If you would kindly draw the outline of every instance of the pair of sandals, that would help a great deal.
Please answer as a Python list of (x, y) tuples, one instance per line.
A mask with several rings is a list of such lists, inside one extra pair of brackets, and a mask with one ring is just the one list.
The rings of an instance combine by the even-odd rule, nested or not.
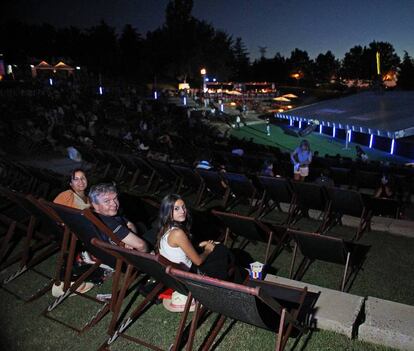
[[(94, 286), (94, 284), (90, 282), (82, 282), (80, 286), (75, 290), (77, 294), (73, 293), (69, 296), (75, 296), (78, 294), (83, 294), (91, 290)], [(60, 284), (55, 283), (52, 287), (52, 296), (56, 298), (60, 297), (61, 296), (65, 293), (63, 290), (63, 282), (60, 282)], [(71, 285), (75, 284), (71, 281)]]

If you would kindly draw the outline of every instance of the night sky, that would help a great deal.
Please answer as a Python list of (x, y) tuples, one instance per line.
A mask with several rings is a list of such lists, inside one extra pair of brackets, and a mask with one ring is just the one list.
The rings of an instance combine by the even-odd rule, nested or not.
[[(373, 40), (390, 42), (402, 58), (404, 50), (414, 57), (414, 0), (340, 0), (194, 0), (193, 14), (196, 18), (203, 19), (235, 37), (241, 36), (252, 58), (259, 57), (259, 46), (267, 46), (267, 57), (273, 57), (276, 51), (287, 57), (290, 53), (296, 47), (307, 51), (312, 59), (321, 52), (331, 51), (341, 60), (345, 52), (355, 45), (366, 45)], [(16, 18), (32, 23), (48, 22), (56, 26), (70, 26), (87, 27), (97, 24), (102, 18), (110, 25), (120, 29), (127, 23), (131, 24), (141, 33), (153, 30), (163, 24), (167, 0), (73, 0), (69, 1), (49, 0), (6, 0), (1, 17)]]

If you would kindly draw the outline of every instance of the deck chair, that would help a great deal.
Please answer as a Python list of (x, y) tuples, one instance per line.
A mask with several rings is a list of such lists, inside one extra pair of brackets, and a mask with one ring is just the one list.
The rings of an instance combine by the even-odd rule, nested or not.
[(189, 167), (181, 165), (171, 164), (171, 168), (179, 175), (180, 179), (177, 189), (177, 193), (182, 193), (183, 195), (189, 192), (197, 193), (196, 194), (195, 206), (199, 205), (201, 193), (203, 189), (203, 181), (199, 174)]
[[(50, 290), (58, 275), (51, 277), (40, 271), (36, 268), (39, 264), (53, 255), (62, 248), (62, 242), (68, 241), (69, 233), (63, 229), (63, 225), (46, 214), (36, 199), (30, 195), (24, 196), (17, 193), (13, 193), (9, 196), (15, 196), (16, 201), (31, 215), (31, 221), (33, 230), (28, 231), (28, 235), (25, 240), (26, 240), (23, 253), (17, 271), (2, 281), (2, 287), (19, 299), (25, 300), (25, 302), (30, 302), (40, 297)], [(45, 286), (26, 299), (19, 296), (15, 293), (7, 289), (7, 284), (19, 277), (29, 270), (45, 278), (49, 281)], [(40, 246), (39, 250), (33, 252), (29, 242), (33, 237), (36, 230), (40, 230), (46, 238), (41, 241), (45, 244)], [(57, 266), (62, 266), (62, 255), (58, 255)]]
[(351, 170), (347, 168), (337, 167), (330, 167), (330, 176), (334, 182), (335, 186), (340, 187), (344, 187), (344, 186), (348, 188), (353, 184), (353, 179)]
[(221, 206), (226, 209), (229, 198), (230, 193), (230, 189), (225, 187), (223, 183), (224, 183), (220, 173), (215, 171), (199, 169), (195, 171), (200, 175), (204, 182), (204, 187), (201, 194), (200, 206), (205, 205), (215, 198), (221, 200)]
[[(344, 269), (340, 285), (340, 290), (344, 292), (348, 282), (350, 287), (358, 272), (362, 266), (370, 246), (368, 246), (334, 237), (307, 232), (288, 229), (288, 233), (294, 239), (295, 243), (290, 270), (290, 279), (301, 280), (312, 262), (318, 260), (343, 265)], [(299, 265), (297, 270), (294, 274), (295, 264), (298, 248), (303, 256), (302, 262)]]
[(257, 190), (250, 179), (246, 175), (242, 174), (226, 172), (227, 173), (221, 173), (224, 179), (230, 190), (230, 194), (234, 197), (233, 201), (229, 201), (227, 205), (227, 211), (233, 208), (244, 200), (247, 200), (249, 203), (249, 207), (248, 214), (253, 213), (258, 205), (254, 203), (256, 199)]
[[(302, 289), (258, 280), (249, 280), (245, 285), (241, 285), (183, 271), (168, 266), (167, 273), (183, 282), (196, 301), (196, 307), (192, 322), (186, 350), (192, 350), (196, 330), (200, 317), (200, 305), (212, 312), (219, 313), (219, 318), (202, 347), (202, 350), (210, 350), (226, 319), (230, 318), (236, 321), (240, 321), (275, 333), (276, 342), (275, 350), (280, 351), (284, 349), (290, 336), (298, 336), (303, 333), (307, 332), (306, 318), (303, 313), (305, 301), (310, 301), (306, 287)], [(316, 300), (317, 294), (313, 294), (313, 300)]]
[[(227, 244), (231, 233), (237, 236), (233, 240), (233, 245), (237, 237), (241, 237), (242, 239), (240, 244), (240, 248), (243, 249), (251, 242), (261, 242), (266, 244), (266, 247), (263, 264), (272, 263), (274, 259), (281, 251), (286, 243), (287, 234), (287, 230), (284, 226), (268, 225), (254, 218), (240, 215), (213, 210), (212, 213), (222, 221), (226, 227), (226, 234), (224, 243)], [(276, 245), (271, 253), (271, 245)]]
[(140, 157), (138, 156), (134, 156), (133, 161), (135, 165), (135, 171), (133, 175), (129, 185), (129, 189), (132, 190), (136, 188), (140, 179), (145, 179), (145, 181), (144, 188), (146, 192), (151, 186), (152, 180), (153, 182), (153, 177), (155, 176), (152, 168), (148, 163), (145, 158)]
[[(128, 328), (153, 304), (161, 292), (168, 288), (188, 296), (187, 302), (178, 327), (173, 345), (168, 350), (178, 350), (181, 342), (182, 336), (191, 305), (192, 301), (192, 297), (185, 286), (174, 278), (165, 272), (167, 266), (173, 264), (169, 261), (160, 255), (147, 254), (124, 248), (104, 242), (98, 239), (94, 238), (92, 244), (116, 258), (124, 261), (131, 266), (132, 266), (156, 280), (157, 284), (147, 295), (145, 299), (140, 303), (128, 317), (122, 321), (117, 321), (117, 329), (112, 332), (110, 338), (102, 345), (100, 349), (107, 349), (115, 342), (118, 337), (122, 337), (151, 349), (160, 350), (158, 346), (150, 344), (149, 342), (142, 339), (125, 334)], [(115, 308), (119, 312), (122, 306), (122, 299), (119, 299)], [(126, 293), (121, 290), (121, 294)]]
[(164, 182), (166, 186), (171, 186), (175, 192), (179, 183), (179, 175), (172, 169), (168, 163), (151, 159), (147, 159), (147, 161), (152, 168), (153, 172), (152, 178), (152, 182), (148, 190), (148, 192), (151, 188), (153, 192), (159, 190), (160, 182)]
[(323, 232), (326, 233), (337, 224), (342, 224), (341, 220), (343, 215), (348, 215), (359, 218), (359, 224), (356, 233), (353, 238), (353, 240), (359, 240), (363, 234), (365, 230), (369, 230), (370, 228), (371, 215), (363, 198), (359, 192), (353, 190), (349, 190), (331, 187), (327, 188), (325, 187), (329, 203), (327, 212), (328, 216), (327, 224)]
[[(91, 239), (95, 237), (102, 239), (102, 233), (108, 237), (118, 245), (123, 246), (123, 244), (110, 229), (106, 226), (88, 209), (82, 211), (64, 206), (40, 200), (41, 204), (53, 210), (71, 232), (71, 236), (66, 263), (65, 275), (63, 285), (63, 290), (64, 294), (59, 297), (53, 302), (43, 311), (42, 315), (71, 329), (80, 333), (84, 332), (98, 323), (108, 312), (112, 312), (112, 318), (109, 329), (112, 329), (117, 318), (115, 307), (120, 289), (120, 285), (122, 262), (91, 244)], [(87, 324), (80, 328), (60, 320), (50, 315), (50, 313), (64, 302), (70, 294), (76, 294), (82, 297), (103, 305), (102, 307)], [(109, 302), (103, 302), (91, 296), (84, 294), (77, 294), (76, 289), (98, 269), (102, 264), (115, 268), (112, 286), (112, 296)], [(73, 264), (75, 258), (76, 246), (79, 240), (88, 252), (95, 257), (95, 263), (76, 279), (71, 286), (71, 281)], [(136, 278), (136, 274), (132, 275), (130, 279), (124, 279), (123, 285), (129, 286)], [(127, 270), (132, 270), (132, 267), (127, 267)]]
[[(292, 214), (294, 202), (294, 196), (293, 190), (289, 181), (285, 178), (277, 178), (273, 177), (259, 176), (258, 179), (260, 183), (264, 190), (262, 201), (261, 200), (262, 208), (259, 217), (263, 218), (273, 210), (273, 209), (278, 208), (279, 211), (282, 212), (280, 205), (282, 203), (289, 203), (289, 208), (286, 219), (285, 218), (284, 223), (289, 224), (293, 220)], [(271, 200), (274, 204), (269, 204)]]
[(366, 197), (365, 199), (370, 212), (370, 216), (384, 216), (393, 218), (398, 219), (400, 214), (401, 204), (399, 200), (394, 199), (384, 198)]
[(320, 211), (319, 218), (322, 222), (316, 231), (317, 232), (323, 232), (324, 228), (326, 227), (328, 215), (328, 204), (327, 197), (324, 190), (324, 187), (316, 184), (301, 182), (292, 182), (292, 185), (295, 195), (294, 207), (292, 215), (294, 219), (294, 223), (297, 223), (300, 219), (304, 217), (308, 217), (308, 210), (315, 210)]
[(358, 170), (358, 171), (355, 178), (355, 185), (357, 190), (360, 191), (363, 189), (368, 189), (372, 193), (376, 190), (381, 182), (381, 173), (377, 172), (364, 171)]
[[(10, 201), (10, 207), (2, 211), (0, 215), (0, 221), (8, 228), (2, 240), (0, 248), (0, 257), (1, 269), (6, 268), (15, 263), (20, 262), (18, 270), (6, 279), (3, 284), (10, 282), (29, 269), (50, 256), (59, 249), (60, 244), (57, 244), (53, 235), (39, 231), (39, 222), (36, 211), (32, 207), (30, 202), (26, 199), (24, 195), (6, 188), (0, 186), (0, 195)], [(16, 254), (14, 249), (20, 244), (22, 244), (22, 248)]]

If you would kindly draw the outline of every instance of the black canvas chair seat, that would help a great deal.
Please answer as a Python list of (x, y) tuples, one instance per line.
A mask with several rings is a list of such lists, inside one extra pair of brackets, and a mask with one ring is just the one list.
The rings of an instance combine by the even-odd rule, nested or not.
[[(264, 190), (262, 201), (262, 208), (261, 212), (260, 217), (265, 217), (269, 213), (276, 207), (281, 211), (280, 203), (285, 203), (289, 204), (289, 208), (285, 222), (288, 225), (292, 220), (292, 215), (294, 200), (294, 195), (293, 190), (289, 181), (285, 178), (269, 177), (263, 176), (259, 176), (258, 180), (263, 188)], [(274, 201), (272, 205), (270, 205), (270, 201)]]
[(359, 192), (353, 190), (349, 190), (331, 187), (325, 189), (328, 196), (329, 205), (327, 210), (328, 214), (328, 220), (329, 222), (324, 230), (326, 232), (338, 223), (341, 223), (341, 219), (343, 215), (347, 215), (359, 218), (360, 220), (354, 239), (359, 240), (365, 230), (370, 229), (370, 214), (366, 204), (362, 196)]
[(152, 179), (152, 183), (149, 189), (152, 187), (153, 191), (158, 190), (159, 183), (162, 181), (173, 188), (175, 190), (178, 184), (179, 179), (179, 175), (172, 169), (168, 163), (156, 160), (151, 159), (147, 159), (147, 161), (152, 168), (153, 172)]
[[(56, 233), (47, 230), (46, 223), (42, 226), (46, 231), (40, 231), (41, 218), (40, 220), (38, 211), (23, 194), (0, 186), (0, 195), (10, 201), (13, 206), (5, 208), (0, 215), (0, 221), (7, 227), (7, 231), (1, 242), (0, 251), (0, 256), (1, 268), (3, 269), (20, 260), (18, 271), (14, 273), (2, 283), (7, 283), (13, 280), (32, 267), (33, 267), (57, 251), (60, 245), (58, 242), (59, 238), (55, 235)], [(16, 254), (13, 249), (20, 242), (23, 248)]]
[(325, 227), (327, 222), (328, 208), (328, 203), (326, 195), (323, 187), (319, 185), (311, 183), (299, 182), (292, 182), (293, 189), (295, 194), (295, 202), (293, 215), (295, 218), (295, 223), (299, 221), (301, 217), (307, 216), (310, 209), (320, 211), (320, 215), (319, 218), (323, 221), (319, 227), (316, 231), (321, 233)]
[(234, 198), (233, 202), (228, 204), (228, 209), (235, 207), (239, 203), (244, 200), (249, 200), (249, 214), (254, 210), (254, 202), (257, 192), (257, 190), (250, 179), (244, 174), (226, 172), (221, 174), (224, 179), (230, 190), (229, 194), (233, 194)]
[(180, 179), (179, 184), (177, 188), (177, 193), (181, 193), (181, 191), (185, 188), (188, 190), (183, 193), (190, 192), (196, 192), (196, 197), (195, 206), (199, 205), (201, 193), (202, 192), (204, 183), (200, 175), (191, 168), (187, 166), (181, 165), (171, 164), (171, 168), (179, 175)]
[[(167, 266), (173, 264), (160, 255), (156, 255), (143, 253), (113, 245), (94, 238), (92, 242), (93, 245), (113, 256), (124, 261), (155, 280), (157, 284), (146, 297), (124, 321), (117, 321), (117, 329), (112, 332), (110, 337), (101, 347), (101, 349), (106, 349), (115, 342), (116, 339), (120, 336), (150, 348), (160, 350), (156, 345), (153, 345), (142, 339), (124, 334), (126, 331), (143, 312), (154, 303), (160, 293), (167, 288), (172, 289), (184, 295), (188, 295), (187, 303), (178, 328), (173, 346), (168, 350), (177, 350), (180, 345), (182, 336), (191, 304), (192, 298), (187, 289), (181, 282), (165, 272)], [(121, 308), (122, 299), (119, 299), (116, 308), (118, 312)]]
[(187, 350), (191, 349), (195, 335), (195, 331), (199, 318), (200, 304), (205, 308), (220, 315), (220, 318), (212, 330), (207, 340), (203, 346), (203, 350), (209, 350), (212, 346), (227, 317), (228, 318), (246, 323), (278, 334), (275, 347), (276, 351), (283, 350), (290, 335), (306, 332), (307, 327), (304, 322), (297, 319), (308, 294), (307, 288), (300, 289), (262, 281), (250, 281), (245, 285), (240, 285), (190, 273), (168, 267), (167, 272), (183, 282), (196, 300), (196, 308), (192, 323), (192, 329), (187, 346)]
[[(205, 186), (201, 196), (202, 200), (201, 201), (205, 204), (213, 198), (217, 198), (222, 200), (222, 207), (226, 208), (230, 191), (228, 187), (226, 188), (223, 183), (223, 179), (220, 173), (215, 171), (208, 170), (196, 169), (197, 173), (201, 176), (204, 182)], [(206, 194), (205, 198), (203, 199), (203, 194)]]
[(365, 200), (369, 209), (371, 215), (376, 216), (384, 216), (393, 218), (398, 219), (400, 214), (401, 204), (399, 200), (386, 198), (367, 197)]
[[(338, 238), (307, 232), (288, 229), (288, 232), (292, 237), (295, 242), (295, 246), (291, 264), (290, 274), (290, 278), (298, 279), (302, 279), (311, 262), (318, 260), (345, 266), (340, 288), (343, 292), (352, 275), (356, 275), (358, 271), (361, 267), (364, 261), (369, 248), (368, 246)], [(304, 257), (295, 274), (294, 269), (298, 248)]]
[[(225, 244), (229, 239), (230, 233), (233, 233), (237, 237), (243, 238), (240, 244), (240, 248), (244, 249), (249, 242), (261, 242), (266, 244), (266, 247), (263, 264), (271, 263), (275, 257), (281, 250), (286, 242), (287, 237), (287, 230), (285, 227), (272, 225), (272, 227), (254, 218), (240, 215), (213, 210), (212, 213), (222, 221), (226, 227), (226, 233)], [(275, 245), (275, 246), (272, 252), (270, 251), (271, 245)], [(235, 242), (236, 238), (234, 238), (233, 243)]]
[(340, 187), (344, 186), (349, 187), (353, 184), (353, 179), (351, 170), (347, 168), (337, 167), (330, 167), (330, 176), (331, 178), (334, 182), (335, 186)]

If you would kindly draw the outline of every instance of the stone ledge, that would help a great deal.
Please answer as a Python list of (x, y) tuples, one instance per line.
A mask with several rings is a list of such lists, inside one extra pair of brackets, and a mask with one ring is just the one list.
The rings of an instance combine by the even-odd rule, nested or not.
[(358, 338), (364, 341), (387, 346), (404, 350), (414, 350), (414, 306), (406, 305), (373, 297), (368, 297), (365, 306), (365, 322), (359, 327)]
[(315, 306), (316, 310), (314, 318), (315, 318), (317, 328), (336, 332), (347, 336), (351, 338), (355, 335), (355, 331), (357, 327), (357, 320), (363, 306), (364, 298), (362, 297), (306, 283), (268, 274), (264, 280), (299, 287), (303, 287), (307, 286), (309, 291), (321, 294), (320, 295)]

